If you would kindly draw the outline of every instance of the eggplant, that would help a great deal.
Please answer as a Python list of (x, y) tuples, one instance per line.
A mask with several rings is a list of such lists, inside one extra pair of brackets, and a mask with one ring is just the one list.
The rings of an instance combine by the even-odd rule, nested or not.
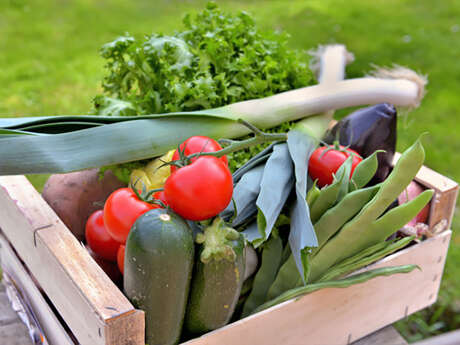
[(335, 125), (326, 135), (324, 139), (326, 143), (331, 144), (337, 139), (341, 145), (347, 146), (356, 151), (365, 158), (371, 155), (377, 150), (382, 150), (386, 151), (378, 154), (378, 170), (368, 185), (373, 185), (381, 182), (387, 177), (391, 170), (396, 146), (397, 112), (393, 105), (387, 103), (384, 103), (360, 109), (350, 114), (335, 124)]

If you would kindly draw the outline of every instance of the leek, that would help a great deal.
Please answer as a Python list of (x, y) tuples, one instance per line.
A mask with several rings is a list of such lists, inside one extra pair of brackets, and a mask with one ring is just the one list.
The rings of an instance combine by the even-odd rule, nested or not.
[[(242, 119), (259, 128), (271, 128), (287, 121), (295, 121), (314, 114), (323, 113), (333, 109), (386, 102), (390, 102), (399, 106), (414, 107), (418, 105), (423, 96), (425, 81), (414, 72), (405, 69), (400, 77), (401, 69), (392, 71), (380, 70), (373, 76), (310, 86), (278, 94), (264, 98), (240, 102), (217, 108), (197, 111), (139, 116), (108, 117), (100, 116), (57, 116), (34, 118), (0, 119), (0, 175), (30, 174), (39, 173), (62, 173), (150, 158), (161, 155), (174, 148), (181, 142), (193, 135), (204, 135), (216, 138), (236, 138), (249, 134), (251, 130), (237, 121)], [(86, 129), (81, 129), (81, 123), (85, 123)]]

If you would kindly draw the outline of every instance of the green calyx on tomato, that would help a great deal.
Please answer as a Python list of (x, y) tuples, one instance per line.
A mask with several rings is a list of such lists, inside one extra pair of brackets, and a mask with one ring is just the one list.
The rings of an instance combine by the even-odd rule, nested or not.
[(130, 188), (122, 188), (115, 191), (110, 195), (105, 203), (103, 213), (104, 223), (108, 232), (112, 238), (121, 244), (125, 243), (130, 230), (132, 226), (139, 216), (152, 209), (158, 208), (161, 206), (155, 204), (149, 203), (139, 199), (138, 195)]
[(219, 158), (211, 156), (201, 156), (193, 160), (191, 164), (176, 170), (169, 176), (165, 183), (164, 190), (164, 195), (168, 206), (179, 215), (186, 219), (196, 221), (206, 220), (215, 216), (225, 209), (231, 201), (233, 190), (233, 181), (231, 173), (226, 163)]
[(357, 165), (362, 161), (362, 157), (355, 151), (344, 146), (332, 147), (323, 146), (316, 149), (310, 157), (308, 170), (310, 176), (313, 180), (317, 180), (317, 184), (319, 187), (323, 187), (332, 183), (334, 175), (343, 163), (351, 156), (353, 156), (352, 160), (351, 177)]
[[(184, 166), (188, 164), (192, 163), (199, 157), (194, 157), (190, 159), (187, 158), (187, 156), (198, 153), (203, 152), (215, 152), (223, 149), (220, 144), (212, 138), (204, 136), (192, 136), (180, 144), (179, 148), (175, 151), (172, 157), (173, 162), (180, 166)], [(223, 156), (219, 158), (227, 167), (228, 165), (228, 160), (226, 156)], [(178, 169), (178, 166), (171, 164), (171, 174)]]

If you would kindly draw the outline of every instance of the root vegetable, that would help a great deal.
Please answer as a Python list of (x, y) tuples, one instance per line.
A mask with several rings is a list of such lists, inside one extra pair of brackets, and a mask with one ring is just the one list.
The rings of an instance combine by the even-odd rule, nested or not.
[(83, 241), (85, 238), (85, 224), (90, 215), (97, 210), (102, 208), (105, 201), (112, 191), (113, 191), (126, 185), (117, 179), (110, 171), (106, 171), (102, 179), (99, 178), (99, 169), (92, 169), (64, 174), (57, 174), (50, 176), (43, 189), (42, 196), (53, 209), (59, 217), (75, 236), (78, 240)]

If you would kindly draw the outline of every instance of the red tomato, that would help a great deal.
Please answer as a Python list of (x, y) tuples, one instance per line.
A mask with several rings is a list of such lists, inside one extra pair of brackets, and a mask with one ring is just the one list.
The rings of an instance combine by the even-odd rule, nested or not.
[(117, 261), (118, 267), (121, 273), (124, 274), (124, 265), (125, 249), (125, 245), (120, 245), (117, 254)]
[[(332, 149), (328, 151), (322, 156), (323, 152), (328, 148), (324, 146), (316, 149), (311, 156), (309, 162), (309, 174), (312, 179), (317, 180), (317, 184), (320, 188), (333, 182), (333, 176), (350, 155), (354, 154), (352, 162), (352, 166), (351, 175), (352, 175), (356, 167), (362, 160), (361, 156), (357, 152), (347, 148), (344, 153), (338, 150)], [(345, 147), (339, 146), (343, 149)]]
[(162, 202), (167, 206), (166, 198), (165, 195), (164, 191), (159, 191), (153, 194), (154, 199), (158, 200)]
[[(180, 145), (180, 149), (183, 150), (185, 155), (188, 155), (201, 152), (214, 152), (218, 151), (222, 149), (221, 145), (213, 139), (205, 136), (192, 136), (186, 140)], [(173, 155), (172, 160), (177, 160), (180, 158), (178, 150), (176, 150)], [(228, 160), (226, 156), (223, 156), (219, 158), (226, 165), (228, 165)], [(171, 165), (171, 173), (177, 170), (177, 166)], [(191, 159), (192, 162), (196, 160), (196, 157)]]
[(125, 243), (130, 230), (132, 226), (139, 216), (148, 211), (155, 208), (159, 208), (159, 205), (150, 204), (139, 199), (131, 188), (122, 188), (113, 192), (108, 198), (104, 206), (104, 222), (107, 230), (111, 237), (123, 245)]
[(177, 170), (169, 176), (165, 183), (164, 190), (167, 203), (171, 209), (184, 218), (195, 221), (204, 220), (215, 216), (227, 207), (231, 199), (233, 191), (233, 185), (232, 176), (229, 169), (220, 159), (210, 156), (204, 156), (198, 158), (191, 164)]
[(111, 261), (116, 261), (118, 248), (121, 245), (111, 237), (107, 231), (104, 225), (103, 214), (103, 210), (98, 210), (91, 214), (86, 223), (85, 230), (85, 234), (86, 240), (91, 250), (104, 259)]

